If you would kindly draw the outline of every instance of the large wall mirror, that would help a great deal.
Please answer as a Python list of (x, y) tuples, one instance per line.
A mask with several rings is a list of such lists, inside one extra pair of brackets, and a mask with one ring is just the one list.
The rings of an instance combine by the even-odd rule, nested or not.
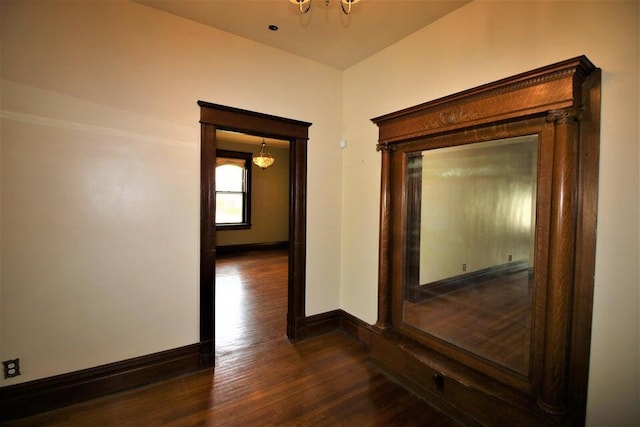
[(497, 424), (509, 421), (524, 425), (579, 424), (583, 421), (586, 395), (593, 283), (599, 130), (599, 70), (583, 56), (372, 120), (379, 126), (382, 166), (379, 292), (379, 317), (372, 340), (371, 359), (377, 366), (464, 421)]
[(525, 375), (529, 372), (532, 329), (533, 286), (536, 204), (538, 136), (534, 134), (462, 145), (411, 152), (407, 155), (406, 180), (408, 199), (421, 202), (408, 205), (407, 237), (409, 249), (407, 263), (412, 271), (407, 274), (404, 284), (401, 315), (404, 323), (505, 367)]

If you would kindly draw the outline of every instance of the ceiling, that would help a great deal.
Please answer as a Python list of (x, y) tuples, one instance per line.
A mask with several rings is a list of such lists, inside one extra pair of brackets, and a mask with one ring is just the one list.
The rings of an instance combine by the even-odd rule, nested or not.
[[(352, 6), (352, 11), (348, 16), (342, 13), (339, 0), (312, 0), (312, 8), (308, 14), (300, 14), (298, 6), (286, 0), (136, 0), (136, 2), (180, 16), (279, 49), (343, 70), (355, 64), (470, 2), (457, 0), (361, 0)], [(268, 30), (270, 25), (278, 26), (278, 31)]]

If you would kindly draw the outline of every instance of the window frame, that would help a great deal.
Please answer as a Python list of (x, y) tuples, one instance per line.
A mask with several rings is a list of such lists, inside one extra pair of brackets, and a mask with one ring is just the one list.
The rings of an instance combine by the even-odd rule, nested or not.
[[(245, 230), (251, 228), (251, 209), (252, 187), (252, 153), (229, 150), (217, 149), (216, 152), (216, 159), (221, 158), (241, 159), (244, 160), (245, 180), (245, 188), (243, 200), (243, 221), (238, 223), (215, 223), (216, 230)], [(214, 187), (214, 196), (217, 202), (217, 196), (218, 192)], [(214, 170), (218, 167), (216, 163)]]

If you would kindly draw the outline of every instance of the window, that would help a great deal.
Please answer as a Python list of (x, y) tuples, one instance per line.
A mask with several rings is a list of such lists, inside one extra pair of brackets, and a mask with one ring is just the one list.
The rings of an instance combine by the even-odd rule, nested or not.
[(215, 181), (216, 185), (216, 211), (215, 220), (217, 229), (250, 229), (251, 173), (251, 153), (222, 150), (217, 150), (216, 157)]

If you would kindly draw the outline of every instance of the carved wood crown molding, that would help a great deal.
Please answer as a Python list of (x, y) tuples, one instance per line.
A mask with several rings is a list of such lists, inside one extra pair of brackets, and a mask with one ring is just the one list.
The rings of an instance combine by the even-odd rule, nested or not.
[[(554, 80), (562, 79), (575, 73), (575, 68), (568, 68), (542, 75), (515, 82), (495, 89), (486, 91), (478, 94), (469, 96), (462, 100), (457, 101), (456, 104), (466, 103), (511, 92), (529, 87), (536, 86)], [(501, 81), (495, 82), (500, 83)]]
[(568, 108), (566, 109), (549, 111), (547, 118), (546, 117), (547, 122), (554, 122), (557, 124), (561, 124), (568, 123), (572, 121), (579, 121), (582, 119), (582, 115), (583, 107), (579, 107), (575, 108)]
[(464, 111), (464, 108), (460, 106), (456, 109), (447, 111), (440, 112), (439, 115), (437, 124), (433, 122), (433, 126), (441, 125), (447, 125), (455, 123), (459, 121), (466, 121), (474, 119), (479, 117), (482, 115), (479, 111), (475, 111), (471, 112)]
[[(465, 112), (461, 105), (476, 101), (501, 95), (529, 87), (536, 86), (547, 82), (564, 78), (574, 73), (574, 69), (570, 68), (554, 72), (544, 75), (512, 83), (507, 85), (468, 96), (461, 99), (451, 101), (448, 105), (453, 108), (438, 113), (438, 120), (431, 123), (433, 127), (443, 126), (472, 120), (483, 116), (481, 111)], [(436, 111), (443, 106), (434, 106), (433, 108), (425, 109), (424, 112)]]
[(559, 111), (582, 104), (581, 94), (567, 88), (579, 86), (596, 68), (586, 57), (581, 56), (569, 60), (500, 80), (439, 99), (371, 119), (379, 128), (379, 143), (390, 142), (398, 144), (437, 133), (448, 132), (465, 127), (486, 125), (497, 122), (537, 115), (543, 117), (551, 111)]

